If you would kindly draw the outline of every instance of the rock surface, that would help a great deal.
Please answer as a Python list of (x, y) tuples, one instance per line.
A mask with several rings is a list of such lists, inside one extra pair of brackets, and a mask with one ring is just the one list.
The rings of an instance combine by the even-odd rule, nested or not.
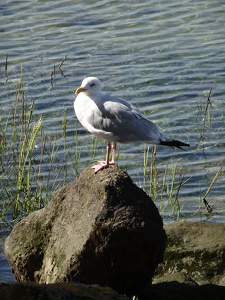
[[(101, 286), (88, 286), (71, 282), (69, 283), (60, 283), (45, 285), (46, 284), (23, 283), (10, 284), (4, 283), (0, 283), (0, 300), (42, 300), (40, 299), (49, 300), (124, 300), (135, 299), (132, 297), (129, 298), (118, 294), (109, 288), (99, 287)], [(224, 300), (225, 291), (225, 287), (213, 285), (203, 285), (201, 286), (175, 282), (166, 282), (164, 283), (154, 284), (148, 288), (140, 295), (138, 295), (138, 300), (191, 300), (210, 300), (214, 299), (219, 300)]]
[(225, 286), (225, 224), (215, 224), (204, 222), (180, 222), (174, 224), (168, 225), (164, 227), (167, 234), (167, 247), (164, 256), (164, 264), (158, 267), (153, 282), (156, 283), (168, 281), (176, 281), (182, 283), (194, 283), (199, 285), (208, 284), (215, 284)]
[(88, 286), (72, 282), (70, 283), (62, 283), (45, 285), (45, 284), (18, 283), (14, 284), (0, 283), (0, 300), (39, 300), (43, 299), (46, 300), (50, 299), (59, 300), (122, 300), (129, 300), (129, 298), (122, 296), (118, 294), (110, 288), (105, 288), (97, 286)]
[(225, 287), (214, 285), (196, 285), (184, 283), (180, 283), (176, 281), (172, 281), (170, 282), (165, 282), (154, 284), (145, 291), (142, 295), (138, 297), (138, 300), (215, 300), (213, 299), (220, 300), (225, 300)]
[(34, 281), (38, 283), (52, 283), (68, 281), (75, 281), (87, 284), (98, 284), (102, 286), (109, 286), (120, 293), (137, 294), (146, 284), (150, 282), (158, 263), (162, 261), (166, 240), (166, 235), (163, 229), (162, 220), (152, 200), (139, 188), (133, 184), (129, 176), (123, 171), (115, 167), (103, 170), (95, 175), (89, 168), (83, 172), (71, 183), (57, 191), (53, 196), (50, 203), (44, 208), (32, 213), (16, 225), (7, 239), (5, 245), (6, 255), (18, 281)]

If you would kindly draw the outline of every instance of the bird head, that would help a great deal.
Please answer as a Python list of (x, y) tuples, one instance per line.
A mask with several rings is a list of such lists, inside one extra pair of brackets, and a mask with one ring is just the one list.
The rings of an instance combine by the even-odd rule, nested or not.
[(102, 86), (101, 82), (98, 78), (94, 77), (86, 77), (82, 82), (80, 87), (76, 90), (76, 94), (83, 92), (88, 95), (101, 93)]

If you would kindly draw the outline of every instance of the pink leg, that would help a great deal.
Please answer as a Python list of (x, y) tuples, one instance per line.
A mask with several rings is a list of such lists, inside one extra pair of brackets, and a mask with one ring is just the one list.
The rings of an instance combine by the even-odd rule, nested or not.
[(113, 142), (112, 147), (112, 160), (110, 164), (114, 165), (115, 164), (115, 160), (116, 146), (116, 142)]
[(112, 144), (108, 143), (106, 149), (106, 159), (105, 164), (106, 162), (106, 167), (110, 166), (109, 165), (109, 161), (111, 150), (111, 145)]
[[(93, 168), (95, 172), (96, 173), (101, 170), (105, 168), (109, 167), (109, 165), (114, 165), (115, 163), (115, 157), (116, 143), (114, 142), (112, 147), (110, 143), (107, 144), (106, 151), (106, 160), (104, 161), (100, 161), (99, 160), (98, 165), (96, 165), (92, 166), (92, 170)], [(111, 149), (112, 148), (112, 161), (110, 163), (109, 161)]]

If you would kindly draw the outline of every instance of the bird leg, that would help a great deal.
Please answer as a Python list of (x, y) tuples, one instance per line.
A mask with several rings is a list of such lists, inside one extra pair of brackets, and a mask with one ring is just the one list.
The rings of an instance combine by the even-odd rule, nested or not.
[(115, 160), (116, 146), (116, 142), (113, 142), (112, 147), (112, 161), (109, 163), (113, 165), (115, 164)]
[[(109, 167), (109, 165), (114, 165), (115, 163), (115, 158), (116, 144), (114, 141), (112, 147), (110, 143), (107, 144), (106, 151), (106, 160), (104, 161), (98, 161), (98, 164), (93, 166), (92, 165), (92, 170), (93, 168), (95, 173), (96, 173), (101, 170), (105, 168)], [(112, 148), (112, 161), (109, 161), (111, 150)]]

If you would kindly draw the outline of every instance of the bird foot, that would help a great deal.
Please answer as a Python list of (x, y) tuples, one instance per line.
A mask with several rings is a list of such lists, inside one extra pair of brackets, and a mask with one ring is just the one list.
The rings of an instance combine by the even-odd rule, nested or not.
[(95, 174), (101, 170), (105, 168), (109, 167), (109, 165), (113, 165), (116, 163), (112, 162), (109, 162), (107, 165), (106, 161), (98, 161), (98, 164), (93, 166), (92, 165), (92, 169), (94, 169)]

